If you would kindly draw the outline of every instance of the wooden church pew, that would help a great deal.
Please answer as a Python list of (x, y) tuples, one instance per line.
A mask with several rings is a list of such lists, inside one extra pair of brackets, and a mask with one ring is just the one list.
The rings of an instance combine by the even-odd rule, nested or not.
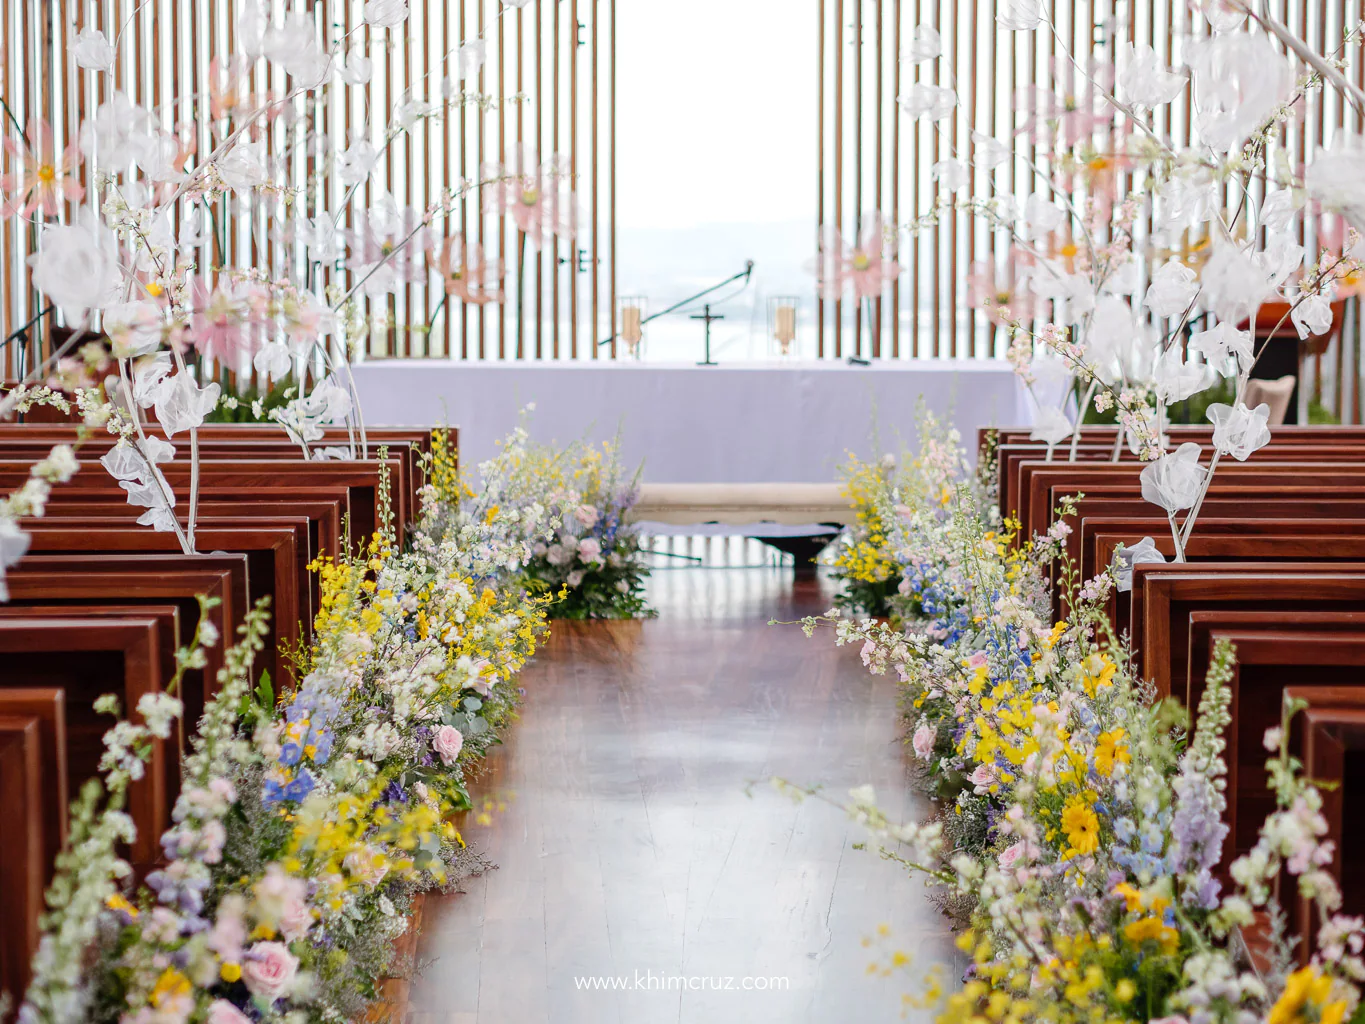
[(43, 831), (45, 793), (41, 752), (41, 720), (34, 716), (18, 716), (0, 712), (0, 820), (5, 821), (5, 839), (0, 845), (0, 991), (8, 991), (14, 999), (26, 989), (30, 978), (30, 964), (38, 945), (38, 920), (42, 911), (45, 874)]
[[(102, 738), (114, 720), (93, 711), (94, 700), (107, 692), (117, 695), (123, 713), (133, 721), (141, 720), (135, 708), (142, 695), (160, 692), (161, 677), (158, 663), (159, 631), (155, 617), (108, 619), (0, 619), (0, 651), (5, 667), (0, 686), (7, 688), (56, 688), (64, 691), (67, 716), (68, 780), (74, 790), (97, 773), (103, 750)], [(138, 870), (148, 870), (159, 857), (159, 839), (169, 822), (167, 778), (171, 741), (154, 740), (144, 778), (130, 785), (128, 811), (139, 829), (129, 858)]]
[(0, 716), (37, 720), (39, 727), (39, 767), (43, 786), (42, 857), (45, 868), (43, 879), (44, 885), (50, 880), (55, 858), (67, 839), (70, 793), (67, 770), (68, 760), (66, 725), (65, 692), (60, 688), (47, 687), (27, 688), (0, 686)]

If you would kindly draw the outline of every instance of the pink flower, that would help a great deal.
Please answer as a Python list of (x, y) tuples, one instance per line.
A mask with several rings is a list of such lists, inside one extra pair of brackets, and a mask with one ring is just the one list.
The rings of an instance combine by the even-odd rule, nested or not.
[(859, 300), (881, 295), (891, 281), (900, 275), (901, 267), (894, 257), (894, 243), (888, 240), (882, 215), (874, 212), (865, 218), (862, 234), (855, 246), (847, 246), (838, 230), (834, 229), (828, 233), (819, 255), (816, 268), (818, 284), (827, 302), (839, 299), (846, 285), (852, 285), (855, 298)]
[(937, 738), (937, 732), (933, 727), (927, 724), (923, 724), (918, 727), (913, 735), (912, 746), (917, 756), (926, 761), (931, 759)]
[(202, 279), (195, 277), (191, 283), (191, 296), (193, 307), (190, 327), (193, 345), (205, 358), (230, 366), (254, 354), (255, 345), (247, 330), (251, 313), (249, 304), (226, 283), (210, 291)]
[(444, 240), (439, 256), (433, 264), (443, 280), (446, 293), (455, 296), (467, 305), (480, 305), (505, 301), (502, 286), (504, 267), (501, 260), (485, 258), (484, 248), (480, 244), (467, 245), (463, 235), (458, 233)]
[(27, 150), (11, 137), (5, 136), (2, 147), (19, 163), (20, 173), (0, 175), (0, 191), (13, 194), (0, 204), (0, 217), (18, 213), (26, 218), (39, 209), (47, 216), (56, 217), (59, 211), (59, 202), (64, 198), (79, 203), (86, 191), (70, 173), (82, 162), (81, 150), (74, 142), (64, 150), (60, 161), (56, 158), (52, 130), (48, 122), (40, 120), (29, 130), (33, 140), (32, 148)]
[(1028, 135), (1037, 143), (1048, 147), (1059, 139), (1068, 149), (1087, 139), (1113, 119), (1102, 91), (1112, 89), (1114, 77), (1113, 66), (1092, 60), (1084, 73), (1068, 59), (1058, 58), (1054, 63), (1055, 92), (1038, 85), (1026, 87), (1016, 95), (1015, 107), (1029, 115), (1019, 133)]
[(987, 657), (985, 653), (979, 651), (974, 653), (965, 660), (968, 667), (975, 671), (987, 665)]
[(574, 512), (575, 517), (585, 528), (591, 528), (597, 523), (599, 516), (597, 509), (590, 505), (585, 504), (577, 507)]
[(313, 924), (313, 912), (304, 899), (289, 898), (278, 918), (279, 930), (286, 940), (293, 941), (304, 938)]
[(216, 999), (209, 1007), (207, 1011), (206, 1024), (251, 1024), (250, 1018), (244, 1015), (236, 1006), (224, 999)]
[(485, 193), (484, 212), (508, 215), (534, 248), (543, 248), (549, 236), (569, 234), (573, 231), (572, 192), (561, 187), (561, 183), (567, 181), (568, 175), (555, 159), (537, 167), (529, 157), (521, 157), (515, 170), (495, 167), (485, 172), (485, 176), (496, 179)]
[(1006, 321), (1020, 319), (1014, 308), (1018, 298), (1017, 286), (1013, 279), (1012, 268), (1007, 268), (1004, 274), (998, 274), (994, 263), (978, 261), (973, 267), (967, 278), (968, 292), (968, 303), (971, 307), (984, 310), (992, 323), (1003, 326)]
[(258, 942), (248, 952), (243, 968), (243, 980), (251, 994), (272, 1003), (289, 993), (296, 977), (299, 964), (298, 960), (282, 942)]
[(454, 765), (463, 746), (463, 736), (457, 728), (447, 725), (442, 725), (436, 730), (432, 740), (433, 748), (446, 766)]
[(580, 559), (585, 563), (592, 563), (600, 560), (601, 556), (601, 547), (599, 542), (594, 538), (589, 537), (584, 539), (579, 543), (578, 552)]

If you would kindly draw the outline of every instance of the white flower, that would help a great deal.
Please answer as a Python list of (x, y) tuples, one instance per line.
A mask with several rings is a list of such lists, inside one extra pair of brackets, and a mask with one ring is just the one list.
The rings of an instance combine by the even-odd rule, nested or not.
[(272, 381), (279, 379), (289, 374), (293, 367), (293, 357), (288, 347), (280, 343), (273, 342), (262, 345), (253, 356), (253, 367)]
[(5, 571), (19, 561), (27, 551), (31, 542), (31, 536), (22, 530), (14, 520), (0, 515), (0, 601), (8, 601), (9, 594), (5, 580)]
[[(972, 163), (992, 170), (1006, 163), (1014, 156), (1012, 146), (984, 133), (974, 131), (970, 134), (973, 145)], [(1003, 219), (1016, 219), (1012, 217)]]
[(1215, 32), (1229, 32), (1239, 28), (1247, 16), (1245, 8), (1237, 6), (1225, 0), (1195, 0), (1194, 6), (1201, 8), (1206, 19)]
[(71, 446), (66, 444), (56, 444), (50, 451), (47, 457), (32, 467), (31, 475), (52, 483), (66, 483), (79, 471), (79, 462)]
[[(1260, 209), (1260, 224), (1272, 232), (1289, 232), (1299, 211), (1303, 205), (1303, 196), (1294, 189), (1283, 188), (1266, 194)], [(1350, 179), (1350, 185), (1359, 186), (1358, 161), (1352, 164), (1353, 173)], [(1365, 210), (1365, 189), (1360, 189), (1361, 206)], [(1319, 195), (1318, 200), (1328, 206), (1325, 199)], [(1312, 176), (1314, 163), (1308, 173)]]
[(73, 44), (73, 53), (77, 65), (88, 70), (108, 73), (113, 70), (116, 58), (115, 49), (100, 29), (85, 27), (77, 36)]
[(265, 162), (266, 157), (264, 140), (252, 141), (241, 140), (226, 155), (218, 160), (216, 165), (218, 173), (225, 184), (238, 194), (247, 193), (256, 186), (264, 184), (268, 178)]
[(167, 693), (144, 693), (139, 699), (135, 709), (142, 715), (149, 732), (162, 739), (169, 738), (172, 724), (181, 714), (183, 710), (182, 702), (177, 698)]
[(316, 217), (304, 220), (297, 229), (296, 234), (297, 240), (308, 248), (311, 262), (332, 263), (345, 256), (345, 245), (332, 217), (325, 214)]
[(336, 171), (340, 181), (347, 184), (361, 182), (369, 176), (377, 165), (379, 154), (376, 148), (367, 140), (362, 138), (352, 142), (351, 146), (336, 157)]
[(1180, 343), (1176, 342), (1170, 345), (1157, 362), (1153, 379), (1155, 390), (1158, 398), (1167, 404), (1181, 401), (1206, 389), (1211, 382), (1212, 372), (1206, 364), (1183, 360)]
[(855, 807), (871, 809), (876, 809), (876, 799), (874, 787), (869, 784), (864, 784), (849, 790), (849, 796)]
[(133, 364), (132, 383), (131, 389), (134, 403), (141, 408), (152, 407), (172, 370), (172, 358), (170, 352), (159, 352), (151, 356), (140, 358)]
[(1005, 29), (1017, 31), (1029, 31), (1037, 29), (1044, 21), (1045, 13), (1041, 0), (1003, 0), (997, 15), (997, 23)]
[(1200, 276), (1205, 298), (1204, 305), (1217, 312), (1220, 320), (1238, 323), (1253, 317), (1263, 302), (1274, 294), (1263, 264), (1237, 244), (1224, 242), (1216, 245)]
[(1263, 403), (1251, 411), (1242, 401), (1234, 407), (1219, 403), (1210, 405), (1206, 413), (1214, 428), (1212, 437), (1213, 445), (1218, 451), (1243, 462), (1254, 452), (1269, 443), (1271, 436), (1268, 424), (1269, 406)]
[(1334, 318), (1329, 298), (1321, 293), (1315, 293), (1302, 298), (1295, 305), (1291, 313), (1291, 319), (1301, 339), (1328, 334), (1333, 325)]
[(264, 49), (264, 41), (268, 23), (257, 0), (245, 0), (238, 17), (236, 27), (237, 48), (246, 56), (253, 59), (260, 56)]
[(1030, 439), (1043, 441), (1051, 447), (1072, 434), (1073, 425), (1064, 412), (1056, 406), (1046, 406), (1041, 408), (1036, 416)]
[(108, 101), (97, 108), (93, 119), (88, 119), (81, 124), (81, 145), (83, 150), (96, 156), (101, 166), (119, 168), (134, 161), (144, 150), (148, 139), (153, 138), (159, 130), (159, 124), (148, 111), (134, 103), (122, 91), (115, 91)]
[(1185, 76), (1171, 73), (1152, 47), (1146, 44), (1125, 44), (1120, 51), (1127, 59), (1118, 61), (1123, 67), (1117, 78), (1120, 97), (1135, 105), (1151, 109), (1166, 104), (1175, 98), (1184, 88), (1186, 81)]
[(1033, 192), (1024, 203), (1024, 219), (1033, 237), (1038, 238), (1052, 233), (1062, 228), (1067, 218), (1067, 212), (1046, 193)]
[(1337, 135), (1330, 147), (1317, 153), (1305, 171), (1305, 183), (1308, 195), (1319, 202), (1326, 210), (1340, 214), (1358, 230), (1365, 231), (1365, 175), (1361, 172), (1365, 164), (1365, 138), (1343, 132)]
[(268, 60), (280, 64), (291, 74), (313, 81), (309, 76), (315, 69), (319, 56), (325, 61), (328, 57), (320, 51), (317, 30), (312, 19), (301, 10), (295, 9), (285, 15), (280, 25), (268, 25), (263, 35), (262, 42), (263, 51)]
[(903, 111), (912, 118), (926, 117), (930, 120), (936, 121), (948, 117), (957, 105), (957, 94), (952, 88), (925, 83), (915, 83), (898, 99)]
[(349, 51), (340, 70), (340, 76), (345, 83), (358, 86), (366, 84), (371, 80), (373, 72), (373, 63), (358, 47)]
[(1164, 220), (1172, 227), (1192, 227), (1205, 223), (1217, 215), (1221, 207), (1221, 187), (1208, 172), (1197, 171), (1193, 173), (1175, 175), (1158, 190)]
[(955, 191), (964, 187), (969, 183), (970, 174), (964, 161), (953, 159), (939, 161), (932, 165), (931, 172), (935, 180), (939, 181), (942, 188), (949, 191)]
[(1144, 537), (1136, 544), (1130, 547), (1125, 545), (1115, 553), (1115, 561), (1118, 567), (1118, 592), (1131, 592), (1132, 588), (1133, 566), (1139, 564), (1148, 564), (1165, 563), (1165, 557), (1157, 548), (1152, 537)]
[(103, 330), (110, 340), (111, 351), (116, 358), (134, 358), (154, 352), (160, 345), (163, 329), (161, 313), (155, 303), (146, 300), (111, 305), (105, 310), (103, 316)]
[(480, 39), (464, 43), (459, 48), (458, 53), (459, 75), (462, 80), (466, 80), (476, 75), (486, 61), (487, 50), (486, 43)]
[(157, 417), (168, 437), (180, 431), (198, 427), (217, 405), (221, 390), (218, 382), (212, 382), (201, 389), (187, 371), (182, 370), (157, 390), (154, 406)]
[(366, 23), (385, 28), (392, 28), (397, 26), (408, 18), (408, 7), (407, 0), (368, 0), (363, 11), (363, 18)]
[(1147, 465), (1140, 474), (1141, 492), (1144, 499), (1171, 512), (1191, 507), (1197, 498), (1207, 470), (1199, 464), (1201, 448), (1196, 442), (1185, 442), (1173, 453), (1164, 453), (1156, 460)]
[(1190, 305), (1200, 289), (1194, 271), (1174, 259), (1163, 264), (1155, 273), (1143, 303), (1158, 317), (1172, 317), (1181, 315)]
[(1190, 42), (1187, 57), (1193, 71), (1195, 126), (1202, 141), (1216, 151), (1227, 152), (1240, 147), (1290, 96), (1294, 81), (1294, 68), (1267, 36), (1236, 33)]
[(941, 35), (936, 29), (927, 25), (919, 25), (913, 30), (909, 44), (901, 55), (901, 59), (913, 63), (919, 63), (937, 58), (942, 55), (943, 49)]
[[(1254, 360), (1250, 332), (1238, 330), (1230, 323), (1223, 321), (1210, 330), (1193, 334), (1189, 342), (1189, 348), (1202, 354), (1211, 367), (1225, 377), (1230, 377), (1249, 370)], [(1234, 357), (1230, 366), (1229, 357)]]
[(52, 300), (71, 321), (82, 321), (90, 309), (107, 305), (117, 294), (120, 282), (117, 262), (96, 231), (82, 224), (48, 226), (39, 237), (39, 251), (29, 258), (33, 286)]

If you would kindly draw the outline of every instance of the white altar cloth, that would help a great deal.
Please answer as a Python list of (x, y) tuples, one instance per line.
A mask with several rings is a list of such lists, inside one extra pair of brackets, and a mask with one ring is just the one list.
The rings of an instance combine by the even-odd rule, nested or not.
[(1031, 406), (1011, 367), (1003, 361), (954, 360), (879, 362), (867, 367), (828, 362), (696, 365), (640, 362), (456, 362), (440, 360), (374, 360), (354, 366), (355, 381), (366, 423), (397, 426), (457, 425), (461, 464), (472, 465), (496, 453), (496, 443), (516, 426), (521, 408), (532, 402), (531, 437), (543, 442), (611, 438), (620, 427), (624, 463), (631, 467), (645, 461), (643, 479), (653, 483), (820, 483), (834, 481), (848, 450), (866, 457), (916, 443), (915, 411), (918, 398), (939, 417), (950, 416), (971, 449), (979, 426), (1016, 426), (1032, 422)]

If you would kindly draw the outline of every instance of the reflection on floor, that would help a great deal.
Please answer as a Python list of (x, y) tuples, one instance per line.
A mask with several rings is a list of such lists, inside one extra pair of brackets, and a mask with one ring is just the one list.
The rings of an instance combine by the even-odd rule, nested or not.
[[(646, 1024), (652, 1022), (823, 1024), (900, 1020), (901, 997), (947, 949), (943, 925), (914, 878), (855, 847), (863, 835), (836, 811), (815, 801), (796, 806), (764, 784), (774, 774), (843, 791), (870, 781), (891, 813), (922, 817), (926, 809), (906, 781), (892, 682), (867, 676), (853, 651), (834, 649), (828, 637), (806, 640), (796, 627), (766, 624), (827, 609), (833, 597), (826, 580), (772, 568), (688, 568), (658, 571), (650, 585), (659, 619), (632, 623), (556, 624), (552, 641), (523, 676), (527, 699), (522, 717), (473, 790), (506, 798), (507, 808), (490, 825), (465, 832), (500, 867), (466, 883), (466, 893), (429, 902), (419, 956), (429, 964), (412, 993), (413, 1024)], [(877, 950), (903, 949), (915, 959), (911, 972), (891, 979), (869, 978), (866, 968)], [(860, 941), (886, 924), (892, 938), (868, 951)]]

